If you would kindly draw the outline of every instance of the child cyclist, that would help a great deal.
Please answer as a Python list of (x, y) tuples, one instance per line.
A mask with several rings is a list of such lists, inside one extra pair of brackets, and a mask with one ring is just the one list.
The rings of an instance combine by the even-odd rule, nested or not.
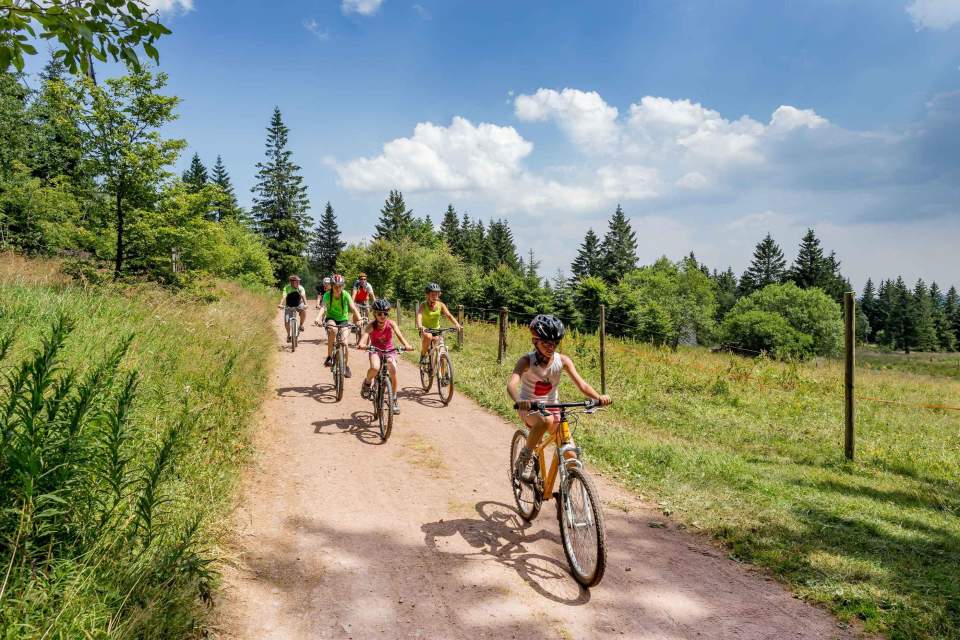
[(440, 330), (441, 316), (445, 316), (458, 330), (462, 328), (443, 302), (440, 302), (441, 288), (439, 284), (430, 282), (425, 288), (426, 299), (417, 308), (415, 323), (417, 328), (421, 335), (421, 356), (420, 361), (421, 365), (429, 364), (428, 355), (431, 342), (434, 338), (426, 329)]
[[(366, 348), (367, 344), (385, 351), (389, 351), (395, 348), (393, 340), (396, 336), (407, 351), (412, 349), (397, 325), (389, 317), (391, 303), (382, 297), (373, 302), (371, 307), (374, 318), (364, 329), (364, 335), (359, 348)], [(361, 390), (361, 397), (369, 398), (372, 383), (382, 365), (382, 361), (385, 357), (389, 373), (392, 382), (394, 394), (391, 400), (394, 414), (398, 414), (400, 410), (395, 393), (398, 388), (397, 371), (397, 352), (391, 353), (386, 355), (382, 358), (380, 353), (370, 352), (370, 365)]]
[(558, 424), (558, 414), (544, 416), (536, 411), (531, 411), (531, 407), (535, 402), (559, 403), (558, 388), (562, 373), (566, 372), (581, 393), (603, 405), (609, 405), (612, 401), (608, 395), (601, 395), (580, 376), (569, 356), (555, 352), (565, 333), (563, 323), (553, 315), (536, 315), (529, 325), (534, 349), (519, 359), (507, 385), (507, 392), (518, 408), (519, 417), (529, 430), (526, 446), (522, 449), (516, 463), (515, 474), (529, 482), (528, 464), (533, 456), (533, 450), (539, 443), (548, 429), (553, 433)]

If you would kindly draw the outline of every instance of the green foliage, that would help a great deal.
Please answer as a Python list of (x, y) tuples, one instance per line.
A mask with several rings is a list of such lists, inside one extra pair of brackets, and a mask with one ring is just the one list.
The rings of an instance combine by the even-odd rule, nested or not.
[(628, 273), (636, 268), (638, 260), (636, 252), (637, 246), (635, 233), (619, 204), (609, 223), (609, 227), (601, 246), (603, 276), (609, 284), (615, 284)]
[(222, 195), (218, 198), (214, 208), (215, 220), (220, 221), (230, 220), (239, 221), (246, 221), (246, 214), (239, 206), (231, 180), (219, 154), (213, 169), (211, 181), (220, 188)]
[(383, 240), (395, 242), (412, 239), (414, 232), (414, 220), (412, 212), (407, 209), (401, 192), (397, 190), (391, 190), (380, 213), (380, 219), (376, 225), (375, 240)]
[(574, 280), (580, 280), (587, 277), (602, 277), (604, 268), (603, 263), (603, 255), (599, 239), (591, 227), (587, 232), (575, 258), (571, 266), (571, 272)]
[(253, 216), (256, 229), (264, 237), (273, 269), (275, 283), (283, 283), (290, 274), (302, 272), (306, 266), (305, 254), (309, 238), (308, 213), (310, 206), (300, 167), (292, 162), (292, 151), (288, 150), (289, 130), (283, 122), (279, 108), (275, 108), (267, 132), (265, 161), (257, 163), (257, 183), (253, 188)]
[(735, 342), (737, 347), (747, 352), (767, 353), (776, 358), (784, 360), (806, 358), (813, 350), (813, 338), (808, 334), (802, 333), (793, 328), (784, 317), (774, 312), (754, 309), (738, 313), (731, 313), (724, 324), (724, 332), (727, 339)]
[(780, 248), (768, 233), (762, 241), (758, 243), (754, 251), (752, 262), (742, 276), (739, 285), (739, 295), (744, 296), (772, 284), (779, 284), (785, 281), (787, 275), (786, 266), (786, 261)]
[(182, 180), (189, 191), (194, 193), (204, 188), (210, 182), (207, 170), (196, 152), (192, 157), (190, 166), (184, 172), (182, 176)]
[[(789, 352), (790, 357), (807, 357), (813, 355), (834, 356), (839, 353), (842, 342), (842, 320), (839, 305), (819, 289), (801, 289), (791, 282), (780, 285), (770, 285), (739, 300), (724, 320), (721, 331), (724, 342), (750, 350), (749, 341), (762, 339), (770, 330), (788, 327), (794, 332), (786, 334), (778, 339), (771, 336), (772, 343), (768, 350), (779, 356), (778, 351)], [(778, 316), (784, 323), (770, 319), (768, 315)], [(755, 311), (763, 311), (765, 315), (750, 314)]]
[(325, 210), (312, 234), (309, 249), (309, 261), (312, 272), (318, 276), (322, 277), (333, 273), (340, 253), (346, 247), (346, 243), (341, 240), (340, 230), (332, 206), (328, 200)]
[(89, 73), (93, 58), (105, 63), (109, 60), (120, 61), (140, 71), (138, 49), (142, 48), (148, 57), (158, 63), (159, 55), (154, 45), (158, 38), (171, 32), (159, 22), (159, 15), (146, 0), (43, 0), (28, 0), (24, 2), (4, 2), (0, 8), (0, 30), (5, 36), (0, 42), (0, 72), (6, 71), (11, 64), (19, 71), (24, 70), (24, 55), (36, 55), (37, 50), (29, 41), (36, 38), (58, 43), (59, 47), (54, 49), (53, 56), (62, 61), (75, 74), (79, 69)]

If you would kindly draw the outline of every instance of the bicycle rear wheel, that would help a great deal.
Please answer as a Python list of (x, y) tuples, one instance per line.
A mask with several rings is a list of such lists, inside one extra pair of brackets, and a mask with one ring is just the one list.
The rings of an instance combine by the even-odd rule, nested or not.
[(342, 348), (338, 346), (335, 350), (334, 361), (334, 367), (333, 372), (335, 392), (337, 402), (342, 400), (344, 388), (344, 361)]
[(437, 389), (440, 399), (445, 406), (449, 404), (454, 394), (454, 385), (452, 364), (447, 354), (443, 353), (439, 357), (436, 375), (437, 385)]
[(392, 430), (393, 422), (393, 393), (392, 384), (388, 376), (384, 381), (380, 388), (380, 395), (379, 399), (380, 403), (379, 410), (378, 421), (381, 439), (384, 443), (388, 439)]
[(515, 473), (516, 461), (529, 435), (528, 429), (518, 429), (514, 434), (511, 442), (509, 476), (517, 509), (522, 518), (528, 521), (533, 520), (539, 513), (542, 503), (542, 491), (538, 488), (541, 481), (539, 473), (539, 465), (534, 465), (533, 481), (530, 483), (524, 482), (517, 477)]
[(589, 588), (599, 583), (603, 576), (606, 562), (606, 539), (602, 509), (597, 491), (590, 477), (580, 469), (573, 468), (568, 471), (565, 481), (561, 483), (558, 510), (563, 547), (573, 576), (582, 586)]
[(425, 393), (431, 390), (433, 379), (433, 370), (432, 363), (433, 355), (431, 350), (428, 354), (428, 361), (426, 364), (420, 363), (420, 376), (422, 388)]
[(297, 347), (298, 343), (299, 326), (298, 325), (298, 317), (294, 314), (289, 320), (287, 324), (290, 336), (291, 350), (295, 351)]

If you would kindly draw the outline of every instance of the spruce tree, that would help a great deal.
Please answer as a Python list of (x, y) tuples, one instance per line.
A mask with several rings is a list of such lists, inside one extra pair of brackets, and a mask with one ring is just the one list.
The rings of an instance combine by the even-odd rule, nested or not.
[(208, 184), (209, 180), (207, 170), (196, 152), (192, 158), (190, 165), (183, 173), (182, 179), (187, 189), (190, 193), (196, 193), (203, 189)]
[(591, 227), (587, 232), (576, 257), (571, 265), (571, 272), (575, 281), (581, 280), (588, 277), (601, 277), (603, 272), (603, 257), (600, 240)]
[(867, 318), (869, 327), (866, 338), (868, 342), (874, 342), (877, 329), (878, 329), (878, 302), (876, 292), (872, 280), (868, 278), (859, 301), (859, 307)]
[(452, 204), (448, 204), (448, 207), (444, 214), (440, 227), (439, 235), (455, 255), (463, 255), (460, 251), (462, 247), (460, 221)]
[(308, 253), (311, 270), (317, 276), (325, 276), (334, 273), (337, 260), (342, 250), (346, 247), (346, 243), (341, 240), (341, 234), (332, 205), (328, 200), (324, 212), (319, 219), (311, 237)]
[(929, 294), (932, 314), (932, 321), (937, 339), (938, 347), (939, 351), (954, 351), (956, 347), (956, 339), (946, 311), (946, 300), (935, 281), (930, 286)]
[(292, 162), (292, 152), (287, 148), (289, 140), (289, 129), (284, 125), (279, 108), (275, 107), (267, 133), (265, 161), (257, 163), (257, 182), (253, 189), (253, 216), (256, 229), (265, 239), (275, 278), (278, 283), (285, 281), (289, 274), (301, 271), (305, 266), (306, 261), (304, 257), (309, 237), (308, 222), (309, 201), (299, 166)]
[(763, 240), (756, 245), (751, 263), (742, 276), (739, 285), (740, 296), (744, 296), (772, 284), (780, 284), (784, 282), (787, 276), (786, 261), (781, 249), (768, 233)]
[(717, 288), (717, 309), (715, 319), (719, 324), (727, 313), (734, 305), (738, 298), (737, 283), (737, 277), (730, 266), (725, 272), (718, 273), (715, 269), (711, 277), (715, 283)]
[(808, 229), (801, 241), (797, 257), (789, 272), (789, 279), (802, 288), (818, 287), (823, 288), (827, 280), (829, 266), (818, 241), (812, 228)]
[(380, 218), (377, 224), (374, 239), (394, 242), (413, 237), (415, 230), (415, 222), (412, 212), (407, 209), (402, 194), (399, 190), (391, 190), (380, 213)]
[(563, 272), (558, 270), (553, 280), (552, 293), (553, 310), (569, 328), (576, 328), (578, 329), (582, 327), (582, 317), (579, 309), (576, 304), (573, 293), (574, 293), (572, 284), (565, 278)]
[(918, 334), (916, 323), (916, 314), (913, 302), (913, 296), (901, 277), (898, 277), (895, 283), (889, 286), (890, 308), (885, 324), (885, 344), (895, 349), (902, 350), (907, 353), (916, 347)]
[(516, 271), (520, 271), (520, 262), (512, 233), (507, 222), (501, 219), (495, 221), (491, 220), (487, 231), (488, 259), (487, 266), (494, 269), (502, 263)]
[(638, 258), (636, 253), (637, 245), (635, 233), (632, 229), (630, 222), (623, 212), (622, 207), (618, 204), (617, 208), (609, 223), (608, 231), (603, 240), (601, 251), (603, 258), (603, 275), (608, 283), (615, 284), (624, 276), (637, 267)]
[(471, 223), (466, 214), (464, 214), (464, 225), (462, 230), (464, 241), (465, 256), (471, 264), (481, 268), (487, 268), (486, 260), (488, 259), (488, 244), (486, 238), (486, 231), (482, 221), (478, 219), (475, 223)]
[(916, 348), (921, 351), (936, 351), (939, 347), (939, 343), (934, 322), (932, 301), (928, 289), (923, 280), (919, 279), (915, 286), (912, 297), (912, 312), (915, 318), (916, 334)]
[(960, 296), (957, 291), (955, 286), (951, 286), (945, 297), (944, 304), (944, 312), (949, 326), (953, 332), (956, 348), (960, 348)]
[(214, 210), (217, 221), (222, 221), (230, 219), (235, 220), (239, 220), (243, 218), (243, 214), (238, 204), (234, 189), (231, 180), (220, 155), (218, 155), (211, 178), (211, 182), (219, 187), (222, 192), (222, 197), (218, 198), (214, 205)]

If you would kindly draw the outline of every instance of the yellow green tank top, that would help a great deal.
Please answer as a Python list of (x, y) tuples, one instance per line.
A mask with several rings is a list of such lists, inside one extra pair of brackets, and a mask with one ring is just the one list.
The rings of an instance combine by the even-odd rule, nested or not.
[(424, 302), (421, 307), (422, 325), (426, 328), (436, 330), (440, 328), (442, 303), (438, 301), (434, 309), (431, 310), (428, 302)]

